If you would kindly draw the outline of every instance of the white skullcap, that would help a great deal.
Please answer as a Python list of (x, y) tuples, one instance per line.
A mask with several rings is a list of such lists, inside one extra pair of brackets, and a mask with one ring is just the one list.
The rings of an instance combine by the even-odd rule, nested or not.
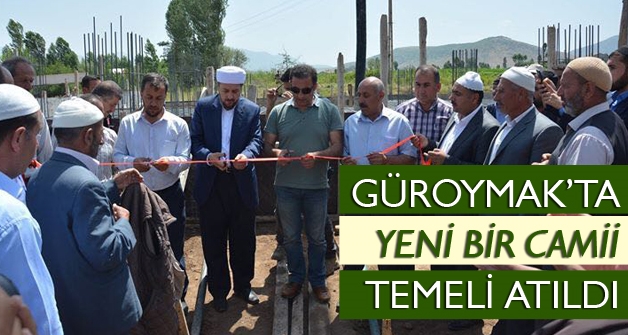
[(531, 73), (535, 74), (539, 72), (543, 72), (544, 70), (543, 66), (537, 63), (536, 63), (529, 65), (527, 68)]
[(475, 91), (483, 91), (483, 83), (481, 78), (479, 74), (475, 72), (471, 71), (467, 72), (467, 73), (456, 80), (456, 83), (470, 90)]
[(233, 66), (223, 66), (217, 70), (216, 78), (219, 83), (228, 84), (242, 84), (245, 82), (246, 74), (245, 70), (239, 67)]
[(506, 79), (514, 84), (531, 92), (535, 92), (536, 86), (535, 88), (536, 82), (534, 75), (526, 68), (524, 67), (512, 67), (504, 72), (501, 76), (502, 79)]
[(92, 125), (103, 119), (104, 115), (102, 111), (92, 104), (80, 98), (73, 97), (69, 100), (63, 101), (56, 109), (53, 117), (52, 128), (78, 128)]
[(18, 86), (10, 84), (0, 84), (0, 121), (28, 115), (38, 112), (41, 109), (37, 101), (31, 93)]

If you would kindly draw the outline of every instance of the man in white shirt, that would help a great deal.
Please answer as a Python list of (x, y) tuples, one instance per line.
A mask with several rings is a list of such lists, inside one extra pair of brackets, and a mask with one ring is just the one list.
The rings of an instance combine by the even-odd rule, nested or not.
[(121, 120), (117, 139), (114, 150), (114, 161), (118, 163), (126, 163), (131, 164), (143, 175), (145, 184), (165, 201), (172, 215), (178, 220), (167, 227), (172, 249), (181, 266), (185, 270), (184, 251), (185, 209), (185, 195), (179, 179), (179, 174), (190, 167), (182, 162), (189, 161), (190, 153), (190, 135), (187, 123), (181, 118), (167, 111), (164, 106), (168, 87), (168, 81), (164, 76), (154, 73), (149, 73), (142, 78), (141, 89), (143, 108), (139, 111), (128, 115)]

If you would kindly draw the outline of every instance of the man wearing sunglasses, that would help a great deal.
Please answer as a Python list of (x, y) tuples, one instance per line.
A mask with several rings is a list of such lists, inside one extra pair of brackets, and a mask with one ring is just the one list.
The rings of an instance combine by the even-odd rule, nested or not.
[[(325, 260), (326, 244), (324, 231), (327, 212), (328, 182), (327, 173), (328, 161), (315, 158), (319, 156), (341, 156), (343, 147), (342, 134), (343, 125), (341, 116), (336, 106), (326, 99), (319, 98), (314, 94), (317, 87), (317, 72), (311, 66), (302, 64), (294, 67), (291, 72), (291, 83), (292, 99), (273, 108), (268, 117), (264, 135), (264, 148), (266, 155), (279, 158), (275, 180), (275, 190), (277, 198), (277, 207), (284, 233), (284, 245), (287, 255), (289, 273), (289, 281), (282, 289), (281, 295), (285, 298), (293, 298), (301, 292), (306, 273), (301, 234), (304, 226), (308, 242), (308, 279), (316, 299), (325, 303), (331, 299), (325, 283)], [(287, 156), (300, 157), (299, 161), (283, 160)], [(275, 141), (279, 141), (279, 147), (275, 148)]]

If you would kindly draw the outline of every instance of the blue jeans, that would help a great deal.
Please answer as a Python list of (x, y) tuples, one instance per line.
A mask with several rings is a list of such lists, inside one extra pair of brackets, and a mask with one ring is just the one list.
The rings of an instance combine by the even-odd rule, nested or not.
[(280, 217), (284, 235), (284, 247), (286, 251), (289, 273), (289, 281), (301, 284), (305, 282), (305, 262), (301, 234), (305, 224), (305, 231), (308, 242), (308, 279), (312, 287), (318, 287), (325, 286), (325, 255), (326, 251), (325, 226), (327, 210), (328, 189), (301, 189), (279, 186), (275, 186), (277, 202), (277, 209)]

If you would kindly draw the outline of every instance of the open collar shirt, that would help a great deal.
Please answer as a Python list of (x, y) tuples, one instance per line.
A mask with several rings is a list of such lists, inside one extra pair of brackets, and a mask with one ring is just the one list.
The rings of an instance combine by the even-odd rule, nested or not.
[(512, 129), (527, 115), (531, 112), (536, 113), (536, 110), (533, 104), (530, 108), (518, 116), (514, 119), (511, 119), (510, 116), (506, 116), (506, 125), (501, 127), (497, 134), (490, 154), (491, 154), (489, 162), (490, 164), (494, 160), (498, 150), (500, 146), (503, 141), (507, 136)]
[[(388, 108), (384, 107), (381, 114), (374, 120), (368, 118), (359, 111), (347, 119), (344, 126), (344, 156), (351, 156), (356, 159), (358, 165), (370, 165), (366, 155), (376, 152), (380, 152), (413, 135), (413, 134), (407, 119), (402, 115)], [(408, 141), (388, 154), (392, 156), (399, 155), (407, 155), (413, 157), (417, 157), (417, 151), (409, 141)]]
[(158, 191), (170, 187), (178, 181), (180, 173), (189, 168), (189, 164), (183, 163), (189, 161), (191, 143), (188, 125), (183, 119), (165, 110), (162, 118), (154, 123), (151, 123), (143, 117), (143, 109), (125, 117), (121, 122), (114, 151), (114, 161), (128, 163), (130, 167), (135, 158), (144, 157), (155, 160), (165, 157), (170, 163), (169, 167), (163, 173), (151, 165), (149, 170), (142, 173), (146, 185), (153, 191)]
[(599, 128), (591, 126), (582, 127), (584, 123), (594, 116), (610, 109), (607, 102), (604, 102), (588, 109), (579, 115), (568, 124), (569, 128), (576, 132), (573, 137), (563, 150), (558, 158), (558, 165), (610, 165), (614, 160), (614, 151), (611, 143), (607, 136)]
[(460, 118), (458, 113), (453, 113), (453, 121), (454, 125), (450, 129), (445, 135), (439, 146), (439, 148), (445, 152), (449, 152), (451, 148), (457, 139), (460, 135), (466, 128), (470, 121), (478, 112), (481, 108), (480, 104), (473, 112), (461, 119)]
[(412, 130), (414, 134), (422, 134), (430, 140), (435, 142), (440, 140), (449, 119), (452, 113), (452, 108), (448, 103), (438, 97), (428, 110), (424, 112), (417, 98), (413, 98), (396, 107), (396, 111), (401, 113), (408, 119)]

